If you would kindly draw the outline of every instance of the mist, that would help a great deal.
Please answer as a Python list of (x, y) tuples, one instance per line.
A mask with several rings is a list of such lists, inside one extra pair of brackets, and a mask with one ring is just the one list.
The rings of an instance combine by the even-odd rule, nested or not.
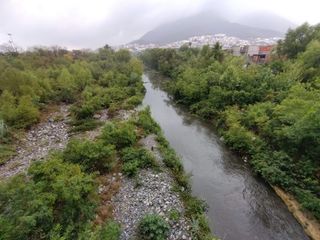
[(293, 1), (280, 1), (272, 0), (267, 2), (258, 0), (227, 0), (222, 2), (214, 0), (179, 0), (175, 1), (163, 0), (155, 0), (151, 1), (143, 0), (126, 1), (122, 0), (92, 0), (88, 1), (74, 0), (26, 0), (22, 1), (16, 0), (1, 0), (0, 5), (0, 44), (8, 41), (7, 33), (11, 33), (16, 44), (24, 48), (37, 45), (58, 45), (70, 48), (97, 48), (106, 44), (115, 45), (127, 43), (138, 38), (148, 31), (162, 24), (187, 16), (193, 15), (203, 11), (212, 11), (230, 20), (234, 21), (249, 13), (263, 11), (275, 13), (287, 19), (296, 24), (300, 24), (307, 21), (312, 24), (320, 22), (320, 16), (317, 11), (320, 6), (317, 0)]

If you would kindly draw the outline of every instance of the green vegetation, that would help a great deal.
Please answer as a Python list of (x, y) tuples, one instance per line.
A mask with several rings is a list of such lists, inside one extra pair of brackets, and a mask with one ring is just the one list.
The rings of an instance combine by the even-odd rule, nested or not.
[(170, 211), (169, 214), (169, 219), (173, 221), (178, 221), (181, 215), (179, 211), (175, 209), (174, 209)]
[(139, 168), (143, 168), (154, 167), (157, 165), (153, 156), (149, 151), (143, 148), (136, 148), (130, 147), (132, 148), (127, 148), (123, 149), (121, 154), (123, 158), (121, 158), (124, 163), (123, 166), (123, 171), (126, 175), (131, 176), (135, 176)]
[(154, 214), (150, 214), (145, 216), (144, 216), (142, 220), (140, 222), (138, 227), (139, 235), (140, 239), (145, 240), (164, 240), (168, 237), (169, 231), (169, 226), (166, 222), (161, 216)]
[(0, 233), (1, 239), (37, 239), (44, 238), (48, 239), (54, 236), (64, 237), (68, 239), (76, 239), (86, 223), (94, 217), (94, 211), (97, 203), (96, 198), (96, 186), (93, 177), (82, 172), (79, 166), (63, 162), (59, 157), (55, 156), (45, 162), (38, 162), (33, 164), (30, 168), (27, 175), (23, 174), (15, 177), (6, 183), (1, 183), (0, 188), (0, 222), (1, 226)]
[[(288, 32), (285, 39), (279, 43), (276, 53), (272, 57), (271, 62), (265, 65), (246, 65), (243, 59), (238, 57), (233, 57), (224, 52), (217, 46), (213, 48), (206, 46), (201, 49), (195, 49), (185, 46), (177, 50), (173, 49), (155, 49), (147, 50), (141, 57), (147, 66), (170, 78), (165, 84), (167, 89), (177, 102), (187, 106), (191, 112), (203, 118), (213, 122), (228, 145), (241, 156), (248, 158), (255, 171), (266, 179), (270, 184), (277, 185), (292, 193), (303, 206), (314, 214), (316, 218), (320, 219), (320, 201), (319, 197), (320, 187), (319, 181), (320, 159), (320, 70), (320, 27), (305, 24)], [(169, 149), (163, 150), (166, 164), (177, 173), (181, 167)], [(177, 181), (183, 183), (183, 178)]]
[(69, 51), (59, 48), (44, 49), (38, 48), (18, 54), (0, 54), (0, 145), (6, 144), (8, 146), (0, 148), (1, 163), (5, 162), (11, 155), (8, 151), (10, 144), (18, 131), (22, 131), (29, 128), (40, 120), (41, 111), (49, 105), (63, 103), (74, 104), (71, 108), (72, 119), (70, 123), (74, 126), (71, 131), (84, 131), (93, 129), (101, 123), (93, 119), (94, 114), (102, 109), (111, 108), (110, 114), (120, 109), (132, 109), (141, 102), (144, 94), (144, 89), (141, 79), (143, 65), (126, 50), (114, 51), (107, 46), (95, 52), (83, 51)]
[(88, 225), (87, 224), (87, 228), (80, 234), (78, 239), (81, 240), (89, 240), (87, 239), (94, 240), (107, 240), (105, 239), (112, 240), (118, 240), (120, 237), (121, 233), (121, 229), (119, 225), (120, 224), (115, 223), (114, 221), (110, 220), (111, 221), (107, 221), (104, 225), (100, 226), (98, 226), (93, 232), (92, 230), (92, 226)]
[(137, 140), (137, 136), (135, 132), (135, 126), (132, 124), (128, 122), (120, 122), (116, 123), (107, 123), (103, 129), (102, 132), (101, 139), (106, 143), (115, 145), (118, 149), (119, 149), (132, 146)]
[(71, 140), (64, 151), (63, 155), (65, 160), (69, 162), (79, 164), (83, 166), (84, 170), (89, 172), (98, 171), (102, 173), (110, 171), (115, 164), (115, 147), (112, 145), (106, 145), (99, 141), (94, 142), (86, 140)]
[[(136, 125), (143, 128), (142, 134), (145, 135), (152, 133), (157, 135), (157, 140), (159, 144), (159, 149), (165, 164), (170, 170), (174, 179), (175, 179), (177, 186), (174, 188), (179, 194), (184, 203), (186, 210), (186, 215), (192, 222), (192, 235), (193, 239), (202, 240), (211, 240), (216, 239), (212, 236), (205, 213), (206, 209), (206, 205), (202, 200), (198, 199), (192, 195), (191, 190), (190, 180), (189, 176), (185, 172), (183, 166), (180, 159), (175, 152), (170, 146), (168, 142), (163, 135), (160, 126), (155, 122), (151, 116), (150, 109), (146, 108), (138, 113), (137, 117), (133, 120)], [(175, 218), (177, 214), (175, 211), (172, 211), (169, 217)]]
[[(70, 123), (74, 126), (70, 131), (83, 131), (95, 128), (102, 124), (93, 118), (96, 112), (114, 106), (113, 113), (119, 109), (131, 109), (142, 102), (144, 91), (141, 79), (142, 69), (141, 63), (130, 55), (128, 51), (120, 50), (116, 52), (106, 47), (99, 49), (97, 53), (77, 51), (72, 52), (62, 49), (38, 49), (13, 55), (0, 55), (0, 164), (5, 163), (9, 157), (15, 153), (14, 144), (22, 133), (40, 120), (41, 112), (52, 104), (68, 103), (72, 105), (71, 109), (72, 119)], [(124, 147), (128, 147), (136, 144), (137, 138), (134, 125), (129, 123), (114, 123), (105, 126), (102, 136), (95, 141), (72, 139), (63, 152), (52, 153), (45, 161), (32, 163), (27, 173), (21, 174), (0, 183), (0, 239), (106, 239), (115, 240), (120, 238), (120, 226), (109, 219), (99, 225), (93, 223), (97, 214), (99, 203), (97, 180), (99, 174), (110, 173), (117, 163), (117, 157)], [(147, 166), (147, 157), (143, 162)]]

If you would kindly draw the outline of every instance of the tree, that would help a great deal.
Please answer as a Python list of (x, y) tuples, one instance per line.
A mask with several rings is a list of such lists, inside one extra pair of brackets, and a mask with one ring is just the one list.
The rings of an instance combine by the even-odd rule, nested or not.
[(38, 108), (33, 105), (32, 98), (28, 95), (24, 96), (23, 96), (19, 99), (19, 103), (16, 109), (16, 118), (14, 123), (14, 127), (15, 126), (19, 128), (24, 128), (29, 127), (33, 124), (37, 122), (38, 122), (40, 115)]
[(278, 54), (287, 56), (289, 58), (295, 58), (297, 57), (299, 53), (304, 52), (307, 46), (311, 41), (317, 37), (320, 37), (319, 33), (320, 31), (320, 25), (312, 26), (311, 26), (307, 23), (305, 23), (295, 29), (289, 29), (284, 40), (279, 42), (277, 48), (277, 50)]
[(8, 124), (14, 124), (14, 122), (16, 118), (16, 98), (7, 90), (6, 90), (1, 94), (0, 99), (0, 118), (5, 120)]
[(70, 74), (71, 72), (75, 81), (75, 84), (79, 90), (81, 90), (85, 89), (85, 87), (91, 83), (93, 79), (91, 72), (87, 64), (83, 62), (76, 62), (76, 63), (71, 65), (70, 68)]
[(320, 41), (318, 40), (314, 40), (308, 44), (306, 51), (301, 54), (299, 58), (299, 59), (302, 63), (301, 69), (302, 73), (302, 77), (304, 81), (311, 82), (320, 76)]
[(69, 102), (73, 102), (75, 97), (74, 95), (76, 87), (74, 78), (70, 73), (67, 68), (63, 68), (60, 73), (58, 77), (54, 83), (54, 86), (57, 92), (57, 96), (59, 101)]
[(218, 42), (216, 42), (213, 48), (213, 55), (214, 59), (220, 62), (222, 62), (224, 58), (224, 54), (222, 49), (222, 45)]

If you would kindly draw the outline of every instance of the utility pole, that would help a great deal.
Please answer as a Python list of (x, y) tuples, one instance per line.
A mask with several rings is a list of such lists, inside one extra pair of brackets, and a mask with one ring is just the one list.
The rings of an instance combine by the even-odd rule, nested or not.
[(9, 39), (9, 43), (13, 51), (13, 52), (17, 53), (17, 47), (16, 49), (15, 45), (13, 41), (13, 38), (11, 33), (8, 33)]

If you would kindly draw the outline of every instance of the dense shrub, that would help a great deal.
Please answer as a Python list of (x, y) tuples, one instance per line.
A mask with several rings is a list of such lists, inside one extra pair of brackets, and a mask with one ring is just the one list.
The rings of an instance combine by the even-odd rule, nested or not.
[(122, 150), (121, 154), (122, 156), (122, 160), (124, 163), (123, 167), (123, 171), (126, 175), (131, 176), (135, 176), (139, 168), (153, 167), (157, 165), (153, 156), (150, 152), (143, 148), (139, 148), (129, 147), (131, 148), (126, 148)]
[(101, 229), (99, 235), (100, 235), (100, 239), (103, 240), (107, 239), (110, 240), (118, 240), (120, 238), (121, 230), (120, 225), (112, 221), (108, 221)]
[(79, 164), (87, 171), (91, 172), (94, 171), (100, 171), (101, 173), (106, 172), (111, 170), (115, 163), (115, 149), (113, 145), (105, 145), (103, 142), (99, 141), (96, 142), (87, 140), (70, 140), (66, 148), (63, 153), (63, 157), (66, 161)]
[(53, 233), (68, 236), (67, 239), (75, 239), (83, 224), (90, 220), (94, 217), (94, 210), (96, 206), (95, 194), (96, 190), (96, 186), (92, 177), (83, 173), (78, 165), (66, 163), (56, 157), (44, 162), (38, 162), (33, 164), (29, 170), (29, 176), (23, 175), (17, 176), (5, 183), (1, 183), (0, 188), (0, 239), (49, 239)]
[(87, 224), (84, 228), (79, 234), (78, 239), (81, 240), (89, 240), (87, 239), (94, 240), (119, 240), (120, 238), (121, 230), (120, 225), (111, 220), (106, 221), (103, 225), (96, 226), (92, 226), (92, 224)]
[(125, 162), (130, 162), (135, 161), (139, 162), (139, 166), (142, 167), (150, 167), (155, 165), (155, 160), (153, 155), (147, 150), (143, 148), (138, 147), (140, 148), (129, 147), (131, 148), (126, 148), (122, 150), (121, 154), (122, 156), (122, 160)]
[(103, 122), (93, 119), (84, 119), (80, 120), (76, 120), (70, 121), (70, 125), (72, 125), (72, 129), (71, 127), (70, 132), (78, 132), (89, 131), (94, 129), (98, 127), (99, 126), (103, 125)]
[(160, 126), (152, 119), (150, 109), (148, 106), (147, 108), (141, 111), (139, 111), (138, 116), (136, 121), (136, 125), (144, 130), (146, 134), (148, 134), (152, 133), (157, 134), (160, 130)]
[(79, 105), (75, 105), (71, 108), (71, 112), (72, 112), (75, 118), (76, 119), (78, 120), (92, 118), (96, 110), (94, 106), (87, 103), (80, 103)]
[(126, 147), (132, 146), (137, 140), (137, 136), (136, 134), (134, 125), (128, 122), (114, 122), (112, 123), (107, 123), (103, 129), (102, 131), (101, 138), (106, 144), (111, 144), (115, 145), (117, 149), (120, 149)]
[(135, 176), (138, 172), (139, 168), (139, 162), (135, 160), (133, 161), (127, 162), (126, 161), (123, 165), (122, 171), (128, 176), (131, 177)]
[(139, 235), (140, 239), (145, 240), (163, 240), (167, 239), (169, 232), (169, 226), (166, 222), (161, 216), (153, 214), (151, 214), (143, 217), (143, 218), (140, 222), (138, 227)]
[(16, 103), (16, 99), (10, 92), (6, 91), (0, 96), (0, 116), (7, 124), (16, 128), (26, 128), (37, 122), (39, 120), (40, 114), (38, 108), (34, 104), (31, 97), (28, 95), (21, 96), (17, 105)]

